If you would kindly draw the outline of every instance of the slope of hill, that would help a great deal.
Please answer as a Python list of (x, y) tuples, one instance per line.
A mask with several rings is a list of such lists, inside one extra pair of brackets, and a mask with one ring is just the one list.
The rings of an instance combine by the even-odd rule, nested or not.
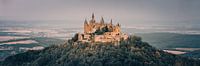
[(122, 41), (117, 45), (112, 43), (89, 43), (73, 42), (73, 40), (69, 40), (67, 43), (60, 45), (56, 45), (49, 47), (45, 48), (44, 50), (36, 51), (30, 51), (12, 56), (8, 57), (5, 61), (1, 62), (1, 66), (51, 66), (196, 66), (200, 65), (200, 61), (171, 54), (167, 53), (166, 53), (151, 46), (147, 43), (142, 41), (140, 37), (134, 36), (130, 36), (128, 40)]

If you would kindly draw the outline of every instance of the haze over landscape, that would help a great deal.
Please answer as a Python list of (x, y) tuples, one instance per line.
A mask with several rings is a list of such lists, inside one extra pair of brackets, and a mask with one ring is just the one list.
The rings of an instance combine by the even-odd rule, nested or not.
[(87, 15), (90, 14), (94, 12), (96, 16), (100, 19), (101, 16), (105, 17), (105, 20), (110, 20), (112, 17), (115, 21), (113, 22), (119, 22), (125, 25), (122, 26), (125, 27), (131, 27), (139, 25), (152, 26), (172, 26), (174, 27), (187, 29), (192, 28), (198, 28), (200, 13), (199, 14), (200, 8), (199, 10), (200, 5), (198, 0), (169, 0), (165, 1), (161, 0), (154, 0), (150, 1), (146, 0), (128, 0), (124, 1), (120, 0), (108, 0), (110, 1), (104, 0), (73, 0), (42, 0), (29, 0), (31, 1), (23, 0), (0, 0), (0, 14), (1, 20), (22, 21), (53, 21), (58, 22), (63, 21), (67, 24), (71, 24), (74, 26), (67, 25), (69, 27), (78, 26), (82, 26), (80, 25), (74, 25), (77, 23), (82, 23), (82, 22), (85, 18), (89, 19), (87, 18), (91, 15)]
[[(200, 59), (200, 24), (200, 0), (0, 0), (0, 61), (2, 61), (6, 58), (10, 56), (14, 56), (21, 53), (25, 53), (30, 50), (42, 50), (53, 45), (68, 45), (67, 40), (72, 38), (77, 33), (83, 33), (84, 23), (85, 19), (89, 21), (92, 17), (92, 13), (94, 13), (96, 21), (100, 21), (103, 16), (105, 23), (110, 23), (112, 18), (114, 25), (120, 22), (121, 31), (129, 35), (134, 35), (142, 37), (142, 46), (144, 42), (145, 47), (146, 46), (145, 42), (148, 42), (152, 47), (147, 48), (154, 48), (159, 49), (158, 52), (163, 53), (159, 50), (180, 56), (193, 58)], [(138, 43), (133, 43), (134, 47), (139, 47), (134, 45)], [(150, 50), (146, 48), (144, 52), (148, 51)], [(62, 49), (64, 53), (65, 49)], [(98, 47), (94, 49), (99, 49)], [(55, 49), (55, 47), (52, 48)], [(121, 49), (118, 50), (121, 51)]]

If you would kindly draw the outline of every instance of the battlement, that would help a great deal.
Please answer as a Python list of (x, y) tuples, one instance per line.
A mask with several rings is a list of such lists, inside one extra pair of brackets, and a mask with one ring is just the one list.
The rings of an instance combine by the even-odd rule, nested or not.
[(100, 22), (96, 22), (94, 14), (92, 14), (92, 19), (88, 21), (90, 22), (88, 22), (85, 18), (84, 27), (84, 33), (78, 33), (76, 37), (77, 39), (77, 41), (86, 42), (118, 42), (122, 40), (126, 40), (128, 37), (129, 36), (121, 32), (120, 25), (119, 23), (115, 25), (112, 24), (112, 18), (110, 22), (111, 23), (105, 23), (103, 17), (101, 18)]

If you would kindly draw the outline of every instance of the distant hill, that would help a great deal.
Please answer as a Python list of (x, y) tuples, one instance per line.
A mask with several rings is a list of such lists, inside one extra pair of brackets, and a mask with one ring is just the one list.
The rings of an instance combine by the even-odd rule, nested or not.
[(30, 51), (12, 56), (9, 57), (5, 59), (6, 60), (0, 63), (1, 64), (0, 66), (196, 66), (200, 65), (200, 61), (198, 60), (193, 59), (180, 56), (167, 53), (166, 53), (151, 46), (147, 43), (142, 41), (140, 37), (134, 36), (130, 36), (127, 40), (123, 41), (121, 41), (118, 45), (111, 43), (88, 43), (74, 42), (70, 40), (64, 44), (51, 46), (52, 47), (48, 47), (43, 50), (35, 51)]
[[(22, 48), (31, 48), (41, 46), (39, 47), (43, 46), (41, 47), (47, 47), (55, 44), (59, 45), (57, 44), (62, 44), (66, 41), (65, 40), (53, 38), (39, 37), (35, 37), (31, 38), (28, 38), (16, 39), (4, 41), (0, 41), (1, 46), (0, 47), (1, 48), (0, 55), (0, 61), (2, 61), (7, 57), (11, 55), (16, 55), (14, 54), (22, 53), (27, 51), (28, 50)], [(26, 40), (33, 40), (39, 43), (22, 44), (19, 44), (21, 43), (17, 44), (5, 44), (3, 43), (10, 42), (25, 41)], [(3, 50), (2, 48), (3, 46)], [(9, 49), (6, 49), (7, 48)]]
[(135, 34), (142, 37), (144, 41), (148, 42), (151, 45), (157, 48), (163, 49), (176, 48), (200, 48), (200, 38), (199, 40), (200, 36), (200, 35), (184, 34), (168, 33), (137, 33), (139, 34)]
[(190, 57), (191, 58), (200, 59), (200, 50), (197, 50), (183, 54), (183, 56)]

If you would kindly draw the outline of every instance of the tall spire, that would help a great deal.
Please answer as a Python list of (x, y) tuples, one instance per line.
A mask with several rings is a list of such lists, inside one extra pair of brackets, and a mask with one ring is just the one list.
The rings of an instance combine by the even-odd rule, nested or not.
[(94, 13), (92, 13), (92, 19), (94, 19), (95, 15), (94, 17)]
[(117, 25), (118, 26), (120, 27), (120, 24), (118, 22)]
[(86, 19), (85, 18), (84, 27), (84, 33), (87, 33), (88, 31), (88, 23)]
[(112, 25), (112, 20), (111, 18), (110, 24)]
[(92, 18), (89, 22), (90, 24), (94, 24), (95, 23), (95, 19), (94, 16), (95, 18), (94, 13), (92, 13)]
[(102, 16), (101, 18), (101, 22), (100, 20), (101, 24), (104, 24), (104, 20)]
[(84, 24), (88, 24), (86, 19), (85, 18)]

